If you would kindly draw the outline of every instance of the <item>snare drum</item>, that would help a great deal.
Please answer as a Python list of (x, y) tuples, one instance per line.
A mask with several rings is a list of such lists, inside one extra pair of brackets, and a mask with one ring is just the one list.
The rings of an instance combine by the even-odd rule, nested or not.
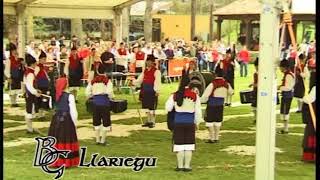
[(252, 95), (253, 91), (251, 90), (243, 90), (245, 91), (240, 91), (240, 99), (242, 104), (245, 104), (252, 103), (252, 99), (253, 93)]
[(118, 100), (112, 99), (111, 101), (110, 99), (111, 105), (111, 111), (114, 113), (119, 113), (124, 112), (127, 108), (127, 100)]

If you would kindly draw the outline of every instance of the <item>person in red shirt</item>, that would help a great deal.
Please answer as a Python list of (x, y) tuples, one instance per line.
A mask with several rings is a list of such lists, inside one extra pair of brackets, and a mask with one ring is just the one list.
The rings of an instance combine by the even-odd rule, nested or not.
[(218, 51), (217, 52), (217, 48), (214, 46), (211, 53), (212, 53), (212, 57), (211, 55), (212, 58), (210, 62), (209, 63), (209, 70), (213, 72), (214, 72), (214, 68), (219, 59), (221, 58)]
[[(242, 77), (244, 77), (242, 76), (247, 77), (248, 71), (247, 69), (249, 61), (250, 61), (250, 55), (249, 51), (248, 51), (246, 46), (243, 46), (243, 48), (238, 54), (238, 58), (240, 65), (240, 76)], [(243, 68), (245, 72), (244, 73), (243, 75)]]

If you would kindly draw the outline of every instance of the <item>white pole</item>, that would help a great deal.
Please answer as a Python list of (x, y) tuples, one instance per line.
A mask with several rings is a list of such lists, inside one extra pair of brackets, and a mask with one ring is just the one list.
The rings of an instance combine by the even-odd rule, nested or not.
[(257, 109), (256, 151), (255, 180), (274, 180), (275, 149), (275, 140), (276, 118), (276, 96), (277, 90), (276, 69), (279, 58), (279, 15), (280, 11), (276, 7), (276, 0), (262, 0), (262, 11), (260, 17), (260, 46), (259, 63)]

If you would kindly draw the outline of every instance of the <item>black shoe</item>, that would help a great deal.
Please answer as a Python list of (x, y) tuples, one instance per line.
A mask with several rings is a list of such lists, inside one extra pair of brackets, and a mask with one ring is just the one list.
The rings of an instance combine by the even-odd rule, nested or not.
[(155, 126), (155, 124), (154, 123), (150, 123), (148, 127), (150, 128), (154, 128)]
[(102, 143), (99, 143), (101, 144), (99, 145), (106, 146), (109, 144), (106, 142)]
[(147, 121), (146, 123), (141, 126), (144, 127), (149, 127), (150, 125), (149, 121), (148, 123)]
[(214, 140), (208, 140), (204, 143), (214, 143)]
[(282, 130), (278, 133), (281, 134), (288, 134), (290, 132), (283, 130)]
[(12, 104), (11, 107), (19, 107), (19, 105), (17, 104)]
[(302, 111), (301, 110), (297, 110), (296, 113), (301, 113)]
[(187, 172), (191, 172), (192, 170), (192, 168), (184, 168), (184, 170), (182, 171)]
[(228, 103), (226, 103), (223, 105), (228, 106)]
[(75, 100), (75, 103), (78, 104), (78, 100)]
[(214, 140), (213, 143), (219, 143), (219, 140)]
[(177, 168), (179, 167), (175, 168), (175, 171), (184, 171), (184, 168)]

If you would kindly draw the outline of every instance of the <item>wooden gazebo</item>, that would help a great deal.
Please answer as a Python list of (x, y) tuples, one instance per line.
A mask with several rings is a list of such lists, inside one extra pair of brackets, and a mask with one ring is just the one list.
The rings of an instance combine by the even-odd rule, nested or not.
[[(220, 8), (213, 12), (213, 16), (217, 17), (216, 18), (217, 26), (217, 39), (220, 40), (221, 38), (221, 27), (223, 20), (238, 20), (242, 21), (240, 29), (240, 33), (243, 36), (238, 38), (240, 39), (243, 38), (244, 40), (243, 44), (247, 45), (247, 47), (250, 47), (255, 39), (253, 37), (253, 29), (257, 29), (259, 33), (259, 27), (260, 13), (262, 10), (262, 3), (258, 0), (237, 0), (225, 6)], [(315, 24), (315, 0), (292, 0), (293, 27), (295, 35), (296, 35), (297, 24), (302, 21), (310, 21)]]

